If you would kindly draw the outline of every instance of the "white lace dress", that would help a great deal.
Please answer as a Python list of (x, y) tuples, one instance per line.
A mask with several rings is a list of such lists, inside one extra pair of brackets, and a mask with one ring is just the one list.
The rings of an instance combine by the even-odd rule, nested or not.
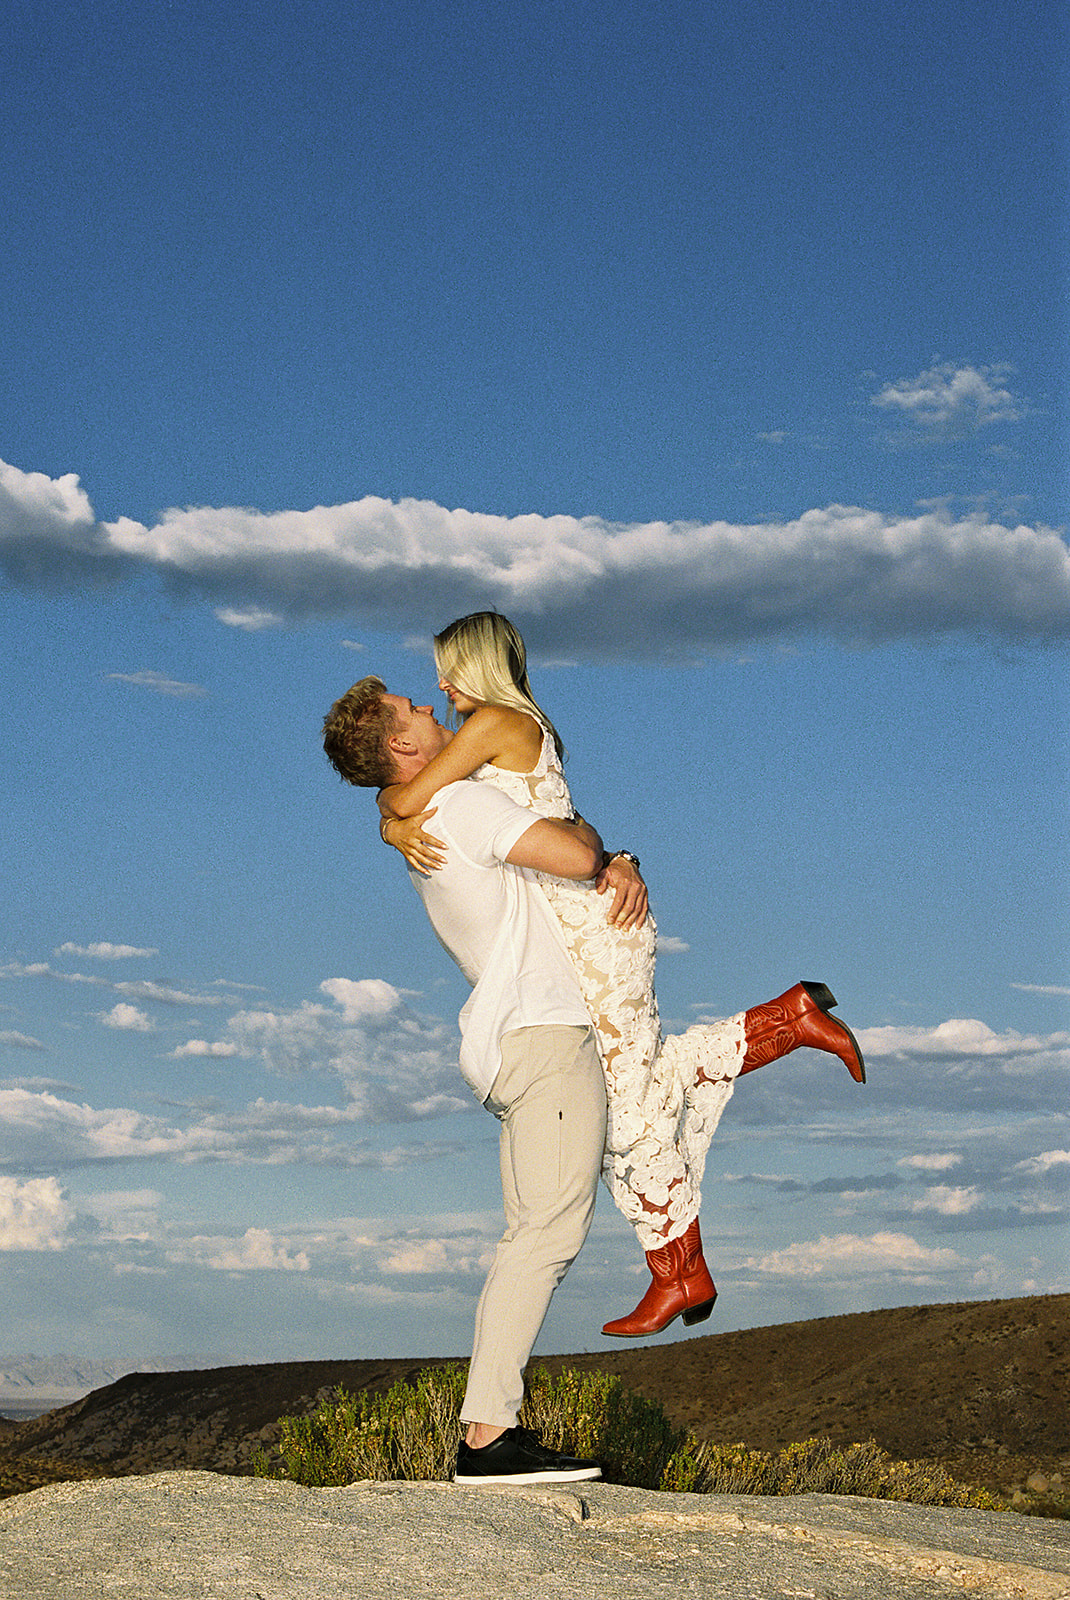
[[(635, 1228), (641, 1248), (650, 1252), (683, 1232), (699, 1212), (701, 1183), (709, 1145), (733, 1088), (744, 1054), (744, 1013), (662, 1039), (654, 987), (656, 926), (650, 914), (639, 928), (624, 933), (607, 922), (613, 894), (599, 895), (589, 882), (578, 882), (535, 873), (560, 922), (598, 1038), (607, 1084), (608, 1128), (602, 1175), (617, 1207)], [(472, 777), (494, 785), (542, 817), (571, 819), (575, 811), (551, 734), (545, 730), (539, 762), (530, 774), (509, 772), (486, 763)]]

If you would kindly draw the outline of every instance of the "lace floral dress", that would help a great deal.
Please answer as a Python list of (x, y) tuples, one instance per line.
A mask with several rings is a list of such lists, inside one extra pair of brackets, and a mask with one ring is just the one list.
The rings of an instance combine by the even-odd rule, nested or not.
[[(654, 986), (656, 926), (651, 915), (638, 927), (625, 933), (608, 923), (612, 894), (599, 895), (590, 884), (534, 873), (559, 920), (597, 1036), (607, 1084), (608, 1124), (602, 1175), (617, 1207), (635, 1228), (642, 1249), (652, 1251), (683, 1232), (699, 1212), (701, 1183), (708, 1148), (733, 1088), (744, 1054), (743, 1014), (662, 1039)], [(575, 812), (551, 734), (545, 729), (539, 761), (531, 773), (515, 773), (485, 763), (472, 776), (478, 781), (491, 783), (542, 817), (571, 819)]]

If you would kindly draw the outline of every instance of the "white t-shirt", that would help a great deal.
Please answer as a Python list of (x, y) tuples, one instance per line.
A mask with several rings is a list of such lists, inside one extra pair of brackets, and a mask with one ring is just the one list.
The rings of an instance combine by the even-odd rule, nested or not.
[(437, 936), (474, 988), (459, 1017), (462, 1036), (459, 1067), (481, 1101), (486, 1098), (501, 1067), (501, 1035), (517, 1028), (542, 1025), (589, 1025), (590, 1018), (557, 919), (536, 880), (504, 859), (526, 831), (541, 819), (492, 786), (467, 779), (443, 787), (432, 800), (437, 810), (426, 827), (448, 847), (446, 865), (427, 875), (410, 873)]

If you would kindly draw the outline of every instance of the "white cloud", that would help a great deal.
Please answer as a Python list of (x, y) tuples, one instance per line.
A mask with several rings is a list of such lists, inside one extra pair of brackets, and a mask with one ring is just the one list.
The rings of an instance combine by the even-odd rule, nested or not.
[(0, 976), (26, 978), (45, 977), (58, 982), (79, 983), (106, 987), (108, 981), (97, 975), (87, 975), (79, 973), (63, 973), (52, 968), (49, 963), (41, 962), (30, 963), (10, 962), (0, 968)]
[(84, 974), (77, 972), (61, 972), (42, 962), (28, 964), (13, 962), (0, 967), (0, 977), (14, 977), (27, 978), (44, 977), (58, 982), (83, 984), (107, 988), (132, 1000), (152, 1001), (175, 1006), (220, 1006), (223, 1002), (221, 997), (184, 991), (149, 980), (112, 981), (95, 974)]
[[(3, 466), (0, 483), (0, 561), (17, 582), (59, 585), (84, 581), (87, 563), (108, 576), (148, 568), (238, 617), (266, 611), (288, 621), (346, 615), (379, 629), (408, 629), (414, 614), (440, 615), (497, 605), (523, 625), (531, 650), (544, 654), (673, 656), (681, 650), (720, 652), (746, 642), (821, 635), (854, 642), (959, 631), (1014, 639), (1065, 636), (1070, 605), (1070, 553), (1060, 535), (1043, 527), (1003, 526), (979, 512), (956, 520), (941, 506), (910, 516), (888, 516), (859, 507), (830, 506), (782, 523), (654, 523), (617, 525), (592, 517), (522, 515), (513, 517), (444, 508), (431, 502), (370, 497), (344, 505), (265, 514), (236, 507), (171, 510), (152, 528), (125, 518), (98, 524), (75, 478), (50, 481)], [(887, 387), (887, 404), (921, 417), (967, 413), (992, 421), (1006, 405), (986, 368), (975, 383), (949, 377), (938, 386), (953, 398), (923, 400), (921, 380)]]
[(920, 1154), (902, 1158), (897, 1164), (925, 1172), (937, 1172), (946, 1171), (962, 1162), (961, 1154), (949, 1152)]
[[(168, 1160), (381, 1167), (438, 1159), (440, 1153), (423, 1147), (386, 1154), (373, 1152), (353, 1136), (360, 1124), (422, 1121), (479, 1109), (459, 1074), (457, 1025), (415, 1013), (399, 990), (382, 980), (335, 977), (320, 985), (327, 1004), (307, 1001), (294, 1008), (246, 1007), (230, 1016), (220, 1038), (190, 1037), (170, 1050), (170, 1059), (259, 1059), (270, 1071), (285, 1076), (334, 1076), (345, 1091), (345, 1108), (252, 1107), (243, 1112), (198, 1113), (170, 1122), (124, 1108), (97, 1111), (54, 1094), (12, 1089), (0, 1097), (0, 1163), (9, 1147), (12, 1160), (38, 1169), (77, 1162), (157, 1157)], [(194, 994), (149, 982), (115, 983), (74, 977), (111, 989), (125, 998), (97, 1016), (109, 1027), (143, 1033), (156, 1030), (138, 1001), (220, 1006), (219, 995)], [(5, 968), (8, 975), (75, 979), (39, 964)]]
[(36, 1093), (18, 1088), (0, 1091), (0, 1160), (10, 1165), (16, 1162), (24, 1168), (65, 1165), (87, 1160), (118, 1160), (161, 1156), (184, 1157), (206, 1154), (227, 1143), (225, 1136), (207, 1126), (188, 1132), (125, 1107), (95, 1110), (86, 1104), (76, 1104), (48, 1092)]
[(380, 1150), (361, 1136), (368, 1120), (360, 1106), (297, 1105), (260, 1098), (238, 1111), (212, 1114), (204, 1119), (204, 1126), (224, 1133), (229, 1143), (227, 1159), (275, 1166), (294, 1165), (392, 1171), (439, 1161), (457, 1155), (456, 1143), (428, 1142)]
[(1063, 1167), (1070, 1167), (1070, 1150), (1050, 1150), (1017, 1163), (1016, 1170), (1031, 1176), (1044, 1176)]
[(73, 1210), (65, 1198), (55, 1177), (35, 1178), (22, 1183), (11, 1177), (0, 1176), (0, 1251), (42, 1250), (55, 1251), (64, 1248), (68, 1229), (73, 1217)]
[(36, 1093), (75, 1093), (75, 1086), (65, 1081), (41, 1075), (27, 1076), (21, 1075), (0, 1081), (0, 1086), (11, 1089), (16, 1088)]
[(1053, 985), (1042, 985), (1011, 982), (1010, 987), (1017, 990), (1031, 993), (1061, 997), (1070, 996), (1070, 987)]
[(100, 1237), (113, 1241), (131, 1241), (150, 1242), (158, 1239), (162, 1231), (159, 1213), (164, 1197), (160, 1191), (152, 1189), (108, 1191), (79, 1197), (78, 1210), (80, 1216), (92, 1218), (99, 1227)]
[(174, 1058), (193, 1057), (227, 1058), (238, 1055), (239, 1051), (237, 1044), (220, 1041), (211, 1042), (200, 1039), (191, 1039), (170, 1053)]
[(145, 1013), (129, 1003), (117, 1003), (110, 1011), (97, 1014), (103, 1025), (115, 1029), (148, 1033), (153, 1031), (153, 1023)]
[(258, 1056), (275, 1072), (281, 1075), (292, 1075), (315, 1070), (324, 1064), (327, 1029), (336, 1019), (327, 1008), (305, 1001), (299, 1008), (290, 1011), (244, 1010), (236, 1013), (228, 1020), (228, 1030), (241, 1055), (248, 1057)]
[(400, 992), (387, 982), (376, 979), (352, 980), (340, 978), (323, 981), (320, 985), (320, 990), (330, 996), (343, 1010), (344, 1022), (352, 1024), (370, 1017), (384, 1017), (397, 1010), (401, 1000)]
[(782, 1194), (828, 1195), (844, 1198), (857, 1198), (899, 1188), (904, 1181), (894, 1174), (847, 1175), (817, 1179), (792, 1177), (782, 1173), (743, 1173), (723, 1172), (720, 1180), (727, 1183), (747, 1183), (775, 1188)]
[(959, 1266), (959, 1257), (952, 1249), (928, 1249), (906, 1234), (880, 1232), (869, 1236), (842, 1234), (794, 1244), (783, 1250), (748, 1258), (740, 1264), (750, 1270), (793, 1277), (891, 1272), (909, 1274), (943, 1272)]
[(115, 992), (120, 993), (132, 998), (151, 1001), (174, 1006), (218, 1006), (223, 1003), (220, 997), (184, 991), (165, 985), (149, 981), (124, 981), (111, 984)]
[(486, 1274), (500, 1236), (501, 1220), (497, 1213), (478, 1214), (444, 1213), (433, 1218), (421, 1217), (335, 1219), (327, 1230), (318, 1234), (319, 1256), (330, 1243), (335, 1258), (349, 1262), (351, 1271), (365, 1284), (378, 1278), (414, 1277), (454, 1287), (467, 1277), (473, 1289)]
[(355, 980), (327, 979), (320, 989), (334, 999), (341, 1011), (307, 1002), (292, 1011), (248, 1010), (236, 1013), (228, 1022), (228, 1034), (244, 1057), (258, 1056), (272, 1071), (285, 1075), (332, 1071), (341, 1079), (353, 1106), (371, 1122), (422, 1120), (477, 1108), (475, 1100), (461, 1080), (457, 1064), (458, 1039), (455, 1025), (413, 1013), (394, 986), (377, 979)]
[(0, 1047), (37, 1051), (44, 1051), (47, 1047), (36, 1038), (11, 1030), (1, 1030), (0, 1035)]
[(302, 1250), (293, 1255), (284, 1244), (278, 1244), (270, 1230), (250, 1227), (239, 1240), (198, 1236), (190, 1239), (185, 1246), (168, 1252), (169, 1259), (175, 1262), (190, 1260), (210, 1269), (232, 1272), (268, 1271), (284, 1271), (309, 1272), (310, 1257)]
[(0, 460), (0, 568), (6, 571), (13, 582), (29, 587), (56, 591), (95, 580), (102, 583), (121, 575), (129, 567), (94, 518), (89, 499), (73, 472), (54, 480), (39, 472), (26, 473)]
[(104, 675), (110, 681), (122, 682), (138, 687), (144, 687), (161, 694), (175, 698), (186, 698), (203, 697), (207, 691), (201, 686), (172, 679), (163, 674), (154, 671), (145, 670), (132, 673), (113, 672)]
[(916, 1213), (933, 1212), (947, 1216), (962, 1216), (976, 1210), (982, 1203), (980, 1192), (974, 1187), (956, 1187), (944, 1185), (934, 1185), (925, 1190), (924, 1196), (912, 1202), (909, 1209)]
[[(122, 1107), (95, 1109), (52, 1093), (20, 1087), (0, 1090), (0, 1167), (44, 1170), (88, 1164), (154, 1159), (184, 1164), (207, 1161), (243, 1165), (327, 1167), (391, 1171), (456, 1157), (456, 1143), (419, 1143), (387, 1149), (375, 1148), (362, 1136), (368, 1119), (362, 1100), (345, 1106), (305, 1106), (262, 1100), (231, 1110), (173, 1107), (171, 1121)], [(420, 1113), (408, 1111), (409, 1120)]]
[[(977, 1019), (951, 1019), (935, 1026), (853, 1027), (869, 1067), (866, 1101), (871, 1121), (879, 1106), (882, 1115), (897, 1105), (905, 1118), (917, 1117), (924, 1106), (938, 1117), (969, 1111), (973, 1116), (1044, 1117), (1066, 1104), (1070, 1087), (1070, 1034), (1026, 1035), (1010, 1029), (997, 1031)], [(745, 1096), (735, 1096), (732, 1122), (754, 1128), (798, 1125), (800, 1138), (819, 1139), (828, 1136), (813, 1115), (814, 1082), (842, 1069), (829, 1057), (801, 1050), (790, 1071), (779, 1072), (774, 1079), (756, 1073)], [(930, 1125), (934, 1144), (952, 1142), (937, 1120)], [(915, 1144), (916, 1134), (909, 1134), (900, 1142), (900, 1150)], [(844, 1128), (837, 1122), (836, 1137), (844, 1136)], [(1050, 1133), (1039, 1136), (1053, 1143)]]
[(493, 1242), (435, 1238), (399, 1239), (393, 1246), (379, 1251), (379, 1270), (388, 1275), (425, 1275), (448, 1278), (459, 1275), (486, 1274), (494, 1254)]
[(116, 960), (132, 958), (148, 958), (158, 955), (159, 951), (155, 948), (147, 948), (104, 942), (97, 942), (86, 945), (81, 945), (71, 942), (66, 942), (54, 950), (55, 955), (73, 955), (103, 960)]
[(258, 608), (239, 609), (222, 607), (215, 610), (215, 614), (218, 620), (225, 625), (249, 632), (255, 632), (283, 625), (285, 619), (279, 613)]
[(1023, 404), (1006, 386), (1007, 368), (1000, 366), (958, 366), (948, 362), (935, 365), (913, 378), (887, 384), (871, 399), (874, 406), (899, 414), (925, 434), (939, 438), (963, 436), (995, 423), (1017, 421), (1023, 413)]
[(951, 1019), (932, 1028), (890, 1026), (854, 1030), (866, 1057), (929, 1058), (933, 1057), (1000, 1058), (1010, 1061), (1032, 1056), (1043, 1057), (1064, 1056), (1070, 1048), (1070, 1034), (1059, 1032), (1044, 1036), (1020, 1034), (1013, 1030), (997, 1033), (978, 1019)]
[(691, 949), (689, 943), (675, 936), (664, 936), (659, 933), (657, 941), (657, 951), (658, 955), (685, 953)]

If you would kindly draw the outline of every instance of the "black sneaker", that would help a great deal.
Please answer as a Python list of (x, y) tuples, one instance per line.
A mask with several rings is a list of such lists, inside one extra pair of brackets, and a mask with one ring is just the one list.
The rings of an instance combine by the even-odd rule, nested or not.
[(602, 1473), (599, 1462), (569, 1457), (546, 1447), (528, 1430), (513, 1426), (488, 1445), (480, 1449), (471, 1448), (461, 1439), (453, 1483), (470, 1485), (527, 1484), (600, 1480)]

